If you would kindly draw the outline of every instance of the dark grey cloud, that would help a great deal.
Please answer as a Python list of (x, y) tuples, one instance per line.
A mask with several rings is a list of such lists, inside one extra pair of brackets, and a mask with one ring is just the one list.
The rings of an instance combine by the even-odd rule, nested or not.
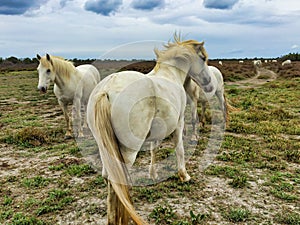
[(204, 7), (208, 8), (219, 9), (230, 9), (240, 0), (204, 0), (203, 3)]
[(19, 15), (23, 14), (27, 11), (31, 9), (39, 7), (40, 5), (45, 3), (47, 1), (45, 0), (30, 0), (32, 1), (26, 0), (1, 0), (0, 3), (0, 14), (9, 15)]
[(131, 5), (134, 9), (143, 10), (147, 10), (149, 11), (155, 9), (153, 8), (162, 7), (165, 5), (165, 1), (163, 0), (133, 0), (131, 4)]
[(71, 0), (61, 0), (60, 2), (60, 6), (63, 7), (64, 7), (68, 4), (66, 3), (73, 1)]
[(112, 13), (118, 10), (122, 3), (122, 0), (89, 0), (85, 3), (84, 7), (86, 10), (94, 12), (98, 14), (101, 14), (105, 16), (109, 16)]

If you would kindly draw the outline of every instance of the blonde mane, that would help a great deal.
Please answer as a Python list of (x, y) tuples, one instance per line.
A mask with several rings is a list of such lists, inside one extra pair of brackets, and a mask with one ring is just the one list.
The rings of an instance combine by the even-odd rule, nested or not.
[(64, 59), (64, 58), (57, 56), (52, 56), (51, 54), (50, 58), (50, 62), (46, 57), (46, 56), (41, 57), (40, 62), (43, 67), (50, 69), (54, 72), (59, 76), (64, 76), (68, 78), (71, 76), (69, 75), (76, 72), (76, 69), (73, 63), (73, 62)]
[(163, 50), (154, 49), (154, 51), (157, 57), (157, 62), (154, 68), (154, 71), (157, 72), (157, 71), (160, 67), (160, 63), (174, 57), (179, 56), (183, 57), (184, 58), (188, 58), (190, 54), (190, 51), (194, 51), (193, 45), (200, 45), (200, 50), (202, 54), (204, 57), (205, 62), (207, 63), (208, 59), (208, 55), (204, 47), (204, 42), (199, 42), (195, 40), (188, 40), (182, 41), (180, 36), (176, 34), (175, 34), (173, 38), (174, 38), (174, 42), (169, 42), (163, 46), (166, 48)]

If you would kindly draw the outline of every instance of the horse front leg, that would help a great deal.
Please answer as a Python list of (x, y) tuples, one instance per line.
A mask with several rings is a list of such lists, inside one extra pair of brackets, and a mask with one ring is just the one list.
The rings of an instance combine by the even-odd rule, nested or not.
[(175, 147), (177, 160), (178, 168), (178, 174), (181, 180), (181, 181), (186, 182), (190, 180), (191, 178), (188, 174), (185, 167), (185, 158), (184, 154), (183, 137), (184, 119), (183, 117), (182, 117), (179, 122), (175, 131), (174, 136), (174, 141), (176, 148)]
[(84, 137), (83, 132), (83, 130), (81, 122), (81, 102), (80, 97), (75, 96), (73, 104), (74, 109), (75, 113), (74, 122), (76, 126), (77, 130), (77, 137), (80, 138)]
[(66, 120), (67, 130), (65, 134), (65, 138), (68, 139), (68, 138), (72, 138), (72, 133), (70, 121), (67, 105), (67, 103), (65, 103), (59, 100), (59, 102), (58, 100), (60, 106), (61, 106), (65, 119)]
[(228, 121), (228, 117), (227, 106), (225, 97), (223, 92), (222, 91), (218, 91), (217, 90), (216, 95), (218, 99), (219, 103), (220, 104), (223, 115), (224, 121), (226, 122)]
[(191, 140), (192, 142), (196, 142), (198, 141), (197, 130), (197, 98), (194, 97), (192, 102), (191, 103), (192, 119), (191, 121), (192, 125), (192, 136)]

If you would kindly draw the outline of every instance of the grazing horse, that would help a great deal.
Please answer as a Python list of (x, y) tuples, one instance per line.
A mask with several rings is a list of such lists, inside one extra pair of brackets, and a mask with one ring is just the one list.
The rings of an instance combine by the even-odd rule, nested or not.
[(260, 60), (253, 60), (253, 65), (256, 67), (261, 67), (262, 65), (262, 61)]
[(192, 80), (188, 78), (185, 82), (184, 87), (188, 97), (188, 102), (191, 106), (192, 115), (193, 139), (196, 139), (197, 133), (196, 125), (197, 119), (197, 106), (198, 100), (201, 104), (201, 111), (202, 109), (200, 120), (201, 125), (204, 126), (205, 124), (205, 114), (207, 102), (211, 100), (213, 96), (217, 96), (221, 109), (223, 113), (224, 121), (227, 121), (228, 117), (228, 109), (227, 111), (228, 105), (224, 93), (224, 85), (222, 73), (221, 74), (220, 70), (213, 66), (208, 66), (210, 73), (211, 79), (211, 83), (214, 87), (215, 92), (210, 94), (211, 95), (206, 95), (202, 88), (196, 83)]
[(75, 111), (75, 117), (78, 129), (78, 137), (83, 137), (83, 133), (81, 121), (81, 106), (86, 107), (90, 94), (96, 85), (96, 84), (100, 82), (100, 75), (96, 67), (92, 65), (82, 65), (75, 67), (72, 62), (66, 60), (60, 57), (55, 56), (51, 56), (47, 53), (46, 56), (41, 57), (40, 55), (37, 55), (37, 59), (39, 60), (39, 64), (37, 69), (39, 74), (38, 88), (42, 93), (46, 93), (50, 85), (51, 81), (54, 82), (54, 93), (58, 100), (58, 102), (62, 109), (67, 125), (67, 130), (65, 135), (66, 139), (72, 137), (70, 120), (68, 110), (67, 108), (68, 104), (73, 104)]
[(282, 66), (291, 64), (291, 60), (287, 59), (289, 60), (286, 60), (282, 62)]
[(173, 42), (168, 43), (162, 51), (155, 50), (157, 62), (153, 72), (149, 75), (131, 71), (125, 71), (109, 75), (98, 84), (91, 94), (87, 109), (87, 118), (88, 124), (98, 145), (103, 165), (102, 175), (108, 178), (108, 212), (108, 225), (127, 225), (131, 217), (136, 224), (141, 225), (147, 224), (137, 213), (134, 208), (129, 195), (130, 176), (128, 171), (133, 164), (144, 142), (154, 142), (172, 135), (175, 143), (179, 178), (184, 182), (189, 181), (190, 177), (187, 172), (185, 166), (183, 141), (184, 115), (186, 103), (186, 95), (183, 86), (187, 76), (192, 78), (208, 94), (213, 91), (215, 87), (211, 85), (211, 78), (209, 69), (205, 62), (206, 52), (203, 46), (203, 42), (192, 40), (182, 41), (175, 34)]

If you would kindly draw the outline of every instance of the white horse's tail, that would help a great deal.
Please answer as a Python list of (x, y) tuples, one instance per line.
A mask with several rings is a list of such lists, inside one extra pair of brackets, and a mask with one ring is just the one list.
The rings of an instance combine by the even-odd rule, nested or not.
[[(119, 148), (118, 142), (115, 135), (111, 122), (111, 105), (109, 101), (107, 93), (101, 92), (96, 98), (96, 102), (94, 106), (94, 111), (95, 133), (94, 135), (97, 140), (98, 145), (101, 150), (101, 154), (103, 166), (107, 170), (109, 183), (111, 183), (113, 189), (117, 196), (117, 198), (115, 198), (116, 202), (112, 203), (115, 207), (113, 209), (115, 213), (114, 223), (112, 224), (119, 225), (127, 225), (129, 221), (129, 215), (137, 225), (143, 225), (147, 224), (136, 212), (131, 201), (128, 186), (128, 180), (127, 176), (128, 172), (123, 158)], [(114, 215), (107, 215), (111, 217)]]
[(236, 111), (241, 111), (237, 108), (236, 108), (229, 103), (225, 95), (225, 92), (224, 95), (224, 107), (226, 114), (225, 113), (227, 127), (230, 121), (230, 114), (228, 113)]

